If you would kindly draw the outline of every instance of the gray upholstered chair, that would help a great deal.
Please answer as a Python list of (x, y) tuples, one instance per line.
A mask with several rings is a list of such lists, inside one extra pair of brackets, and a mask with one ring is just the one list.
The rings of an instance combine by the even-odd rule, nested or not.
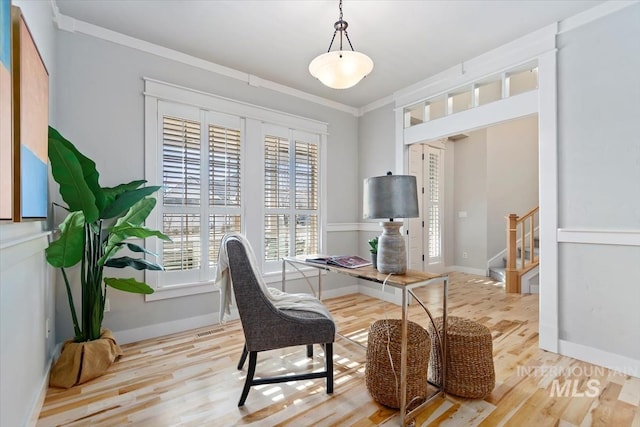
[[(243, 407), (251, 386), (319, 378), (326, 378), (326, 394), (333, 393), (333, 344), (335, 337), (335, 324), (332, 319), (316, 312), (276, 308), (262, 290), (258, 281), (253, 272), (247, 253), (252, 248), (245, 248), (243, 243), (238, 240), (228, 239), (226, 245), (231, 281), (245, 337), (245, 344), (237, 369), (242, 369), (248, 354), (249, 364), (245, 384), (238, 405)], [(292, 346), (307, 345), (307, 357), (313, 357), (312, 344), (323, 344), (325, 355), (325, 370), (320, 372), (254, 379), (258, 352)]]

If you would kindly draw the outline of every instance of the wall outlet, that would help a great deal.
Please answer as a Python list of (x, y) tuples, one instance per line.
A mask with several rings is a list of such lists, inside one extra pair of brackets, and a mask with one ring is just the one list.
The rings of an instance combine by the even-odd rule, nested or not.
[(50, 327), (50, 318), (47, 318), (45, 324), (45, 338), (49, 338), (51, 332)]
[(109, 312), (110, 310), (110, 302), (109, 298), (107, 298), (105, 299), (104, 312)]
[(462, 258), (466, 259), (468, 258), (468, 254), (467, 252), (463, 252), (462, 254)]

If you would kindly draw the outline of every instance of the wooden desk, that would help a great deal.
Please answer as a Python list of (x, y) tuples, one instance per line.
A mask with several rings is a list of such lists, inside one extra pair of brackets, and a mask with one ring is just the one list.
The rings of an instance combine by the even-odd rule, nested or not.
[(290, 265), (303, 274), (308, 282), (308, 276), (297, 266), (312, 267), (318, 270), (318, 298), (321, 298), (322, 277), (321, 272), (326, 271), (352, 276), (371, 282), (383, 284), (402, 290), (401, 346), (400, 395), (400, 402), (401, 426), (406, 426), (415, 416), (421, 410), (435, 397), (444, 393), (444, 387), (446, 379), (447, 342), (446, 333), (436, 337), (440, 342), (442, 366), (442, 384), (431, 384), (439, 388), (437, 392), (427, 397), (426, 401), (407, 413), (406, 391), (407, 385), (407, 352), (408, 308), (411, 296), (422, 306), (433, 324), (433, 318), (426, 306), (414, 293), (413, 289), (435, 283), (443, 282), (443, 298), (442, 302), (443, 316), (443, 332), (447, 327), (448, 274), (438, 274), (408, 269), (404, 275), (390, 275), (378, 272), (374, 267), (368, 266), (352, 269), (318, 263), (306, 262), (306, 258), (315, 256), (307, 256), (287, 257), (283, 258), (282, 267), (282, 290), (285, 291), (286, 273), (286, 264)]

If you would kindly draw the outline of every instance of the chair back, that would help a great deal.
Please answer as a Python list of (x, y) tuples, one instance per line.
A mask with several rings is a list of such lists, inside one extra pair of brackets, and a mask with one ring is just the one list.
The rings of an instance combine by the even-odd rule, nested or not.
[(239, 240), (231, 238), (226, 240), (226, 247), (231, 280), (234, 294), (244, 332), (247, 348), (251, 351), (258, 351), (269, 345), (269, 331), (276, 332), (282, 321), (277, 309), (265, 295), (251, 265), (249, 254), (252, 249)]

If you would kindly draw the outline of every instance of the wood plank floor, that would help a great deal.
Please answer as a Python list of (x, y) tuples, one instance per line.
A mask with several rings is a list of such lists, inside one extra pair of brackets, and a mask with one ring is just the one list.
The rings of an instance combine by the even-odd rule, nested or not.
[[(219, 426), (251, 425), (262, 426), (394, 426), (399, 424), (398, 412), (373, 402), (364, 385), (365, 349), (339, 337), (334, 347), (335, 391), (331, 397), (325, 394), (323, 380), (275, 384), (252, 388), (245, 406), (238, 409), (237, 404), (246, 372), (235, 369), (243, 344), (242, 328), (238, 320), (223, 324), (121, 346), (126, 354), (103, 377), (68, 390), (49, 388), (37, 426), (46, 426)], [(468, 400), (449, 396), (437, 399), (415, 419), (418, 426), (640, 426), (640, 379), (538, 349), (538, 295), (506, 295), (500, 284), (483, 277), (454, 272), (450, 277), (449, 299), (450, 315), (464, 316), (484, 324), (492, 330), (497, 386), (485, 400)], [(325, 300), (336, 321), (339, 332), (361, 343), (366, 343), (368, 328), (374, 320), (400, 317), (399, 307), (367, 296), (358, 294)], [(307, 359), (303, 347), (261, 353), (258, 358), (257, 377), (322, 368), (323, 360), (321, 348), (316, 345), (314, 359)], [(418, 293), (436, 315), (439, 310), (442, 289), (439, 285), (422, 289)], [(427, 317), (416, 303), (410, 309), (410, 319), (426, 327)]]

